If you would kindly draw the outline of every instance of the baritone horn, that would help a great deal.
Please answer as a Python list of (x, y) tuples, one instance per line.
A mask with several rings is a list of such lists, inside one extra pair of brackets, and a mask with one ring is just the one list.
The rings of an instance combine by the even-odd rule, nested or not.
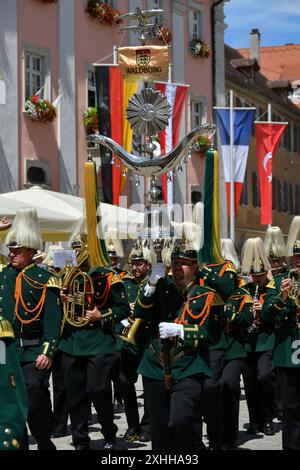
[(62, 284), (62, 289), (66, 294), (66, 299), (63, 305), (63, 310), (64, 320), (75, 327), (83, 327), (90, 322), (85, 317), (85, 311), (93, 309), (93, 302), (94, 290), (92, 278), (85, 272), (80, 269), (80, 266), (88, 260), (88, 251), (84, 245), (77, 256), (78, 266), (67, 266), (65, 269), (65, 275)]

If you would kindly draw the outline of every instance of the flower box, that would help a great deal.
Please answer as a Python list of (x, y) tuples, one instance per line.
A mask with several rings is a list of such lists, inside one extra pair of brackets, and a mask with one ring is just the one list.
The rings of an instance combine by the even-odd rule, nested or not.
[(171, 41), (172, 43), (172, 32), (168, 27), (164, 26), (160, 27), (158, 25), (158, 28), (156, 30), (156, 38), (162, 41), (166, 44), (169, 44)]
[(204, 58), (208, 58), (210, 55), (210, 50), (209, 46), (205, 42), (200, 39), (194, 39), (189, 42), (189, 48), (192, 54), (195, 58), (201, 57)]
[(45, 123), (54, 121), (56, 117), (56, 109), (49, 101), (37, 98), (39, 97), (35, 95), (26, 100), (25, 105), (25, 113), (31, 120), (36, 121), (44, 122)]
[(83, 116), (83, 121), (86, 131), (87, 134), (94, 134), (99, 132), (99, 125), (98, 112), (96, 107), (89, 107), (84, 111)]
[(120, 11), (116, 9), (112, 8), (112, 6), (105, 2), (100, 2), (97, 0), (88, 0), (87, 4), (86, 11), (90, 16), (97, 19), (99, 23), (108, 25), (112, 26), (123, 22), (122, 18), (120, 18)]
[(204, 153), (208, 151), (211, 147), (211, 140), (205, 135), (200, 135), (197, 140), (196, 139), (192, 145), (193, 150), (199, 152)]

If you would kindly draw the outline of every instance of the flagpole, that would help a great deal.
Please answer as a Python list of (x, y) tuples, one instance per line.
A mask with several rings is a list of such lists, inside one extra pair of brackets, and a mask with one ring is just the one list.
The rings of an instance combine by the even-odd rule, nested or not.
[(234, 124), (233, 95), (233, 91), (231, 88), (230, 93), (230, 237), (233, 242), (235, 241), (235, 224), (234, 215), (235, 217), (234, 210)]
[[(271, 103), (268, 103), (268, 122), (271, 123), (272, 119), (272, 108)], [(271, 190), (272, 191), (273, 189), (273, 179), (272, 177)], [(272, 227), (271, 226), (271, 224), (268, 224), (268, 228)]]

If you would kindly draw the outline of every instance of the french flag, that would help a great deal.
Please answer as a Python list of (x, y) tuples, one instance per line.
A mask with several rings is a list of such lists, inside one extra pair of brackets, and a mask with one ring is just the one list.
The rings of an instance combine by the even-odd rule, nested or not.
[[(161, 155), (165, 154), (169, 152), (178, 144), (179, 140), (181, 122), (186, 98), (187, 97), (188, 85), (184, 85), (164, 82), (155, 82), (155, 89), (161, 92), (167, 99), (172, 109), (172, 114), (169, 120), (168, 126), (166, 128), (160, 135), (160, 139)], [(164, 201), (169, 206), (173, 206), (173, 183), (172, 178), (168, 178), (165, 173), (162, 177), (162, 188)]]
[[(235, 214), (236, 215), (243, 187), (248, 155), (251, 132), (251, 128), (254, 116), (254, 109), (240, 108), (233, 108), (233, 174), (235, 201), (234, 200)], [(230, 108), (216, 108), (216, 121), (221, 143), (224, 170), (226, 187), (227, 194), (228, 210), (230, 216), (230, 160), (231, 156), (230, 147)]]

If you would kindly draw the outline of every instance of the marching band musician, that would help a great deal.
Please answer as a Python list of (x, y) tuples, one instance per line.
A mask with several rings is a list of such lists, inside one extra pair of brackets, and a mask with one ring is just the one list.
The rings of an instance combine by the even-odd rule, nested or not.
[[(122, 342), (117, 340), (117, 350), (116, 354), (118, 357), (118, 363), (114, 369), (113, 378), (112, 380), (113, 384), (113, 393), (114, 397), (113, 401), (114, 405), (114, 412), (119, 413), (124, 412), (123, 395), (122, 390), (122, 386), (120, 378), (120, 369), (121, 365), (120, 350), (120, 343)], [(124, 254), (121, 240), (115, 239), (114, 240), (110, 239), (105, 241), (107, 252), (111, 265), (111, 267), (120, 277), (122, 280), (126, 272), (120, 268), (120, 257), (124, 257)], [(115, 334), (117, 334), (120, 328), (119, 323), (114, 325)]]
[[(113, 329), (113, 323), (129, 315), (130, 311), (125, 290), (122, 282), (118, 275), (111, 269), (103, 267), (90, 268), (89, 259), (89, 253), (87, 249), (86, 241), (82, 235), (76, 242), (78, 255), (83, 254), (82, 263), (78, 268), (82, 271), (87, 273), (93, 284), (94, 290), (93, 300), (95, 306), (86, 311), (84, 318), (88, 323), (78, 328), (65, 320), (59, 347), (62, 352), (62, 365), (67, 401), (70, 413), (73, 441), (76, 450), (86, 450), (90, 448), (90, 439), (88, 433), (88, 421), (91, 401), (94, 405), (104, 438), (104, 450), (112, 450), (115, 445), (117, 427), (114, 423), (111, 382), (114, 368), (117, 360), (114, 334)], [(62, 293), (63, 302), (70, 300), (70, 294)]]
[[(247, 354), (245, 350), (244, 330), (252, 324), (253, 318), (252, 310), (253, 300), (247, 287), (247, 281), (240, 275), (238, 278), (238, 287), (228, 298), (225, 302), (224, 311), (224, 315), (225, 331), (227, 335), (227, 346), (224, 357), (224, 364), (221, 379), (223, 403), (223, 416), (224, 426), (222, 438), (222, 449), (227, 450), (235, 448), (237, 443), (237, 435), (239, 424), (240, 377), (242, 373)], [(240, 270), (240, 264), (235, 249), (234, 245), (231, 239), (222, 239), (221, 242), (222, 255), (226, 261), (230, 259), (238, 273)]]
[[(20, 449), (20, 441), (25, 431), (27, 416), (27, 400), (25, 384), (23, 375), (16, 350), (14, 338), (14, 333), (10, 322), (4, 318), (1, 306), (0, 313), (0, 399), (1, 403), (0, 412), (0, 450), (16, 450)], [(0, 232), (11, 227), (11, 222), (4, 217), (0, 221)]]
[(266, 294), (267, 294), (268, 274), (271, 268), (264, 247), (262, 239), (257, 237), (247, 239), (244, 244), (242, 250), (242, 272), (251, 276), (253, 286), (249, 285), (250, 291), (254, 301), (253, 306), (253, 322), (248, 331), (245, 346), (247, 352), (247, 356), (243, 373), (246, 399), (249, 413), (249, 419), (250, 423), (247, 432), (249, 434), (256, 434), (256, 432), (262, 432), (266, 435), (273, 435), (275, 431), (273, 422), (273, 418), (275, 410), (275, 369), (271, 361), (273, 345), (274, 345), (274, 336), (272, 328), (261, 319), (261, 312)]
[[(38, 267), (33, 261), (33, 257), (37, 251), (43, 247), (38, 226), (36, 209), (31, 208), (22, 208), (17, 211), (16, 217), (6, 239), (6, 243), (9, 249), (10, 264), (0, 274), (0, 287), (2, 291), (1, 304), (2, 311), (7, 315), (7, 319), (11, 322), (16, 340), (16, 344), (25, 380), (28, 399), (28, 424), (31, 432), (38, 444), (38, 450), (54, 450), (55, 446), (51, 440), (52, 417), (49, 384), (50, 370), (60, 334), (61, 315), (59, 295), (59, 286), (56, 278), (50, 273)], [(24, 441), (23, 445), (28, 448), (28, 443)]]
[[(282, 273), (275, 276), (273, 284), (269, 286), (269, 294), (263, 309), (261, 316), (264, 321), (273, 326), (275, 333), (275, 343), (273, 353), (273, 364), (278, 367), (279, 374), (280, 388), (283, 410), (282, 433), (282, 446), (284, 450), (300, 450), (300, 406), (299, 402), (300, 390), (299, 370), (300, 316), (299, 278), (300, 262), (300, 216), (295, 216), (292, 221), (290, 228), (287, 244), (287, 252), (290, 262), (290, 269), (289, 273)], [(294, 273), (299, 281), (293, 281), (292, 278)], [(296, 282), (295, 287), (293, 287), (293, 282)]]
[[(143, 352), (146, 330), (145, 332), (146, 324), (140, 326), (135, 339), (135, 345), (121, 339), (121, 372), (120, 376), (122, 385), (125, 407), (125, 411), (128, 427), (124, 437), (125, 441), (132, 442), (137, 440), (141, 441), (150, 440), (147, 436), (147, 415), (146, 410), (142, 420), (144, 424), (144, 429), (142, 430), (140, 424), (137, 399), (136, 395), (135, 386), (138, 376), (137, 371)], [(129, 263), (131, 267), (132, 276), (128, 273), (124, 275), (123, 280), (127, 295), (131, 311), (131, 316), (129, 320), (133, 322), (133, 313), (136, 300), (140, 289), (144, 287), (148, 279), (152, 261), (150, 248), (137, 243), (135, 248), (133, 248), (129, 256)]]
[[(271, 280), (267, 287), (267, 294), (265, 300), (268, 304), (269, 291), (272, 297), (274, 290), (274, 282), (279, 293), (280, 289), (280, 285), (282, 278), (281, 274), (285, 273), (285, 277), (287, 277), (288, 273), (286, 262), (287, 250), (283, 234), (279, 226), (270, 226), (266, 231), (264, 242), (265, 249), (271, 266), (271, 270), (274, 280)], [(276, 407), (275, 414), (278, 420), (282, 422), (283, 414), (282, 409), (283, 407), (280, 390), (280, 379), (277, 375), (281, 372), (276, 368), (276, 381), (275, 388), (276, 386), (275, 395)]]
[(1, 401), (0, 412), (0, 451), (5, 450), (16, 450), (20, 449), (20, 442), (25, 432), (27, 416), (27, 396), (24, 379), (16, 350), (14, 338), (14, 333), (10, 323), (1, 314), (0, 319), (0, 397)]
[[(136, 318), (142, 318), (151, 322), (151, 335), (138, 371), (143, 376), (145, 397), (149, 406), (152, 450), (196, 450), (204, 446), (199, 439), (200, 406), (204, 378), (211, 374), (208, 359), (208, 334), (207, 327), (210, 317), (223, 303), (216, 292), (208, 287), (200, 286), (195, 277), (198, 270), (197, 253), (182, 240), (175, 244), (171, 257), (172, 276), (165, 276), (165, 266), (161, 263), (154, 263), (148, 283), (139, 293), (134, 312)], [(164, 342), (168, 344), (169, 363), (167, 368)], [(163, 289), (160, 278), (164, 279)], [(167, 317), (162, 321), (163, 314)]]
[[(224, 355), (227, 345), (227, 339), (224, 330), (224, 310), (219, 308), (215, 315), (210, 317), (209, 321), (210, 327), (209, 359), (212, 375), (205, 378), (203, 390), (203, 407), (204, 417), (207, 424), (207, 431), (209, 439), (209, 450), (220, 450), (222, 445), (222, 436), (223, 432), (222, 419), (223, 415), (222, 404), (221, 377), (224, 364)], [(205, 264), (198, 272), (198, 276), (200, 285), (206, 286), (215, 290), (222, 297), (223, 303), (233, 293), (237, 286), (237, 275), (236, 270), (233, 264), (229, 259), (221, 262)]]

